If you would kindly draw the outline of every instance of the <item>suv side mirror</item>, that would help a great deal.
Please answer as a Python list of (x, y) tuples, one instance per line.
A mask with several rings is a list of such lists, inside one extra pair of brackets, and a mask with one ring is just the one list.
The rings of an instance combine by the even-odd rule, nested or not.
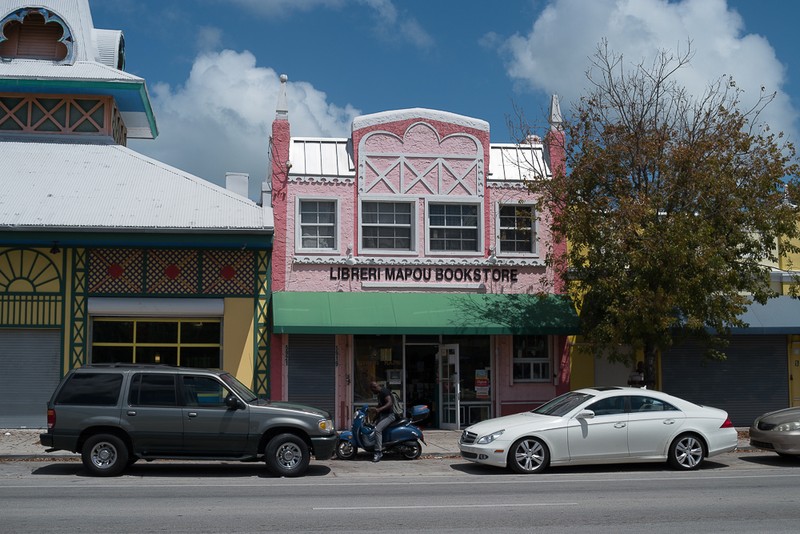
[(241, 407), (240, 403), (237, 397), (233, 394), (229, 394), (225, 399), (225, 405), (230, 409), (235, 410)]

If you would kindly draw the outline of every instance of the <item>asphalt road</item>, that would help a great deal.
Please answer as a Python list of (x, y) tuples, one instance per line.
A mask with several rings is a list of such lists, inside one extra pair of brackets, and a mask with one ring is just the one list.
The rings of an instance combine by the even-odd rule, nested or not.
[(103, 479), (88, 477), (78, 461), (0, 461), (0, 533), (81, 532), (91, 533), (164, 532), (503, 532), (594, 533), (641, 532), (678, 533), (797, 532), (800, 514), (800, 461), (787, 461), (766, 453), (731, 454), (709, 459), (700, 470), (688, 473), (671, 471), (664, 464), (555, 468), (541, 475), (516, 475), (454, 459), (391, 460), (372, 465), (366, 455), (354, 461), (313, 462), (308, 476), (289, 480), (271, 477), (261, 464), (155, 462), (135, 465), (121, 477)]

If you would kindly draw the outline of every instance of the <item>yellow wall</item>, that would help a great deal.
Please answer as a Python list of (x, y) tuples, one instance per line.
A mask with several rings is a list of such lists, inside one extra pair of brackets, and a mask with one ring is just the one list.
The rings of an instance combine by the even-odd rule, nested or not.
[(224, 298), (223, 332), (223, 369), (229, 372), (246, 385), (252, 386), (254, 374), (254, 332), (253, 328), (254, 300), (249, 298)]
[(591, 387), (595, 385), (595, 358), (591, 348), (585, 345), (575, 344), (575, 338), (570, 338), (570, 348), (571, 374), (570, 389), (574, 390), (586, 387)]

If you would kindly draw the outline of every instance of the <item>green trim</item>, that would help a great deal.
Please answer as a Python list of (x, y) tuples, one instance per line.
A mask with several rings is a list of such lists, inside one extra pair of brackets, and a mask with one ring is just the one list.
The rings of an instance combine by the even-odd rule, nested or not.
[[(29, 88), (37, 91), (41, 88), (63, 88), (63, 92), (67, 93), (72, 89), (110, 91), (110, 90), (133, 91), (137, 92), (142, 104), (153, 138), (158, 137), (158, 130), (155, 117), (147, 90), (145, 81), (95, 81), (60, 79), (55, 80), (41, 79), (11, 79), (5, 78), (0, 85), (0, 90), (5, 91), (11, 91), (12, 89)], [(135, 110), (119, 109), (125, 112), (135, 112)], [(110, 94), (101, 92), (97, 94), (114, 96)]]
[(415, 293), (290, 292), (273, 293), (274, 334), (426, 334), (487, 335), (521, 334), (532, 335), (566, 335), (579, 333), (579, 320), (571, 301), (556, 295)]
[(256, 273), (255, 280), (256, 286), (255, 291), (256, 297), (254, 305), (254, 368), (253, 387), (254, 391), (259, 397), (269, 399), (271, 394), (269, 381), (270, 373), (270, 345), (271, 341), (269, 324), (270, 314), (269, 308), (271, 289), (271, 255), (265, 252), (256, 255), (255, 264)]
[(88, 314), (88, 299), (87, 295), (88, 271), (87, 253), (85, 249), (76, 249), (71, 252), (72, 257), (71, 295), (70, 312), (71, 321), (69, 326), (70, 338), (69, 369), (84, 366), (87, 362)]
[(60, 247), (118, 248), (139, 247), (174, 248), (179, 249), (191, 248), (265, 250), (272, 248), (273, 234), (259, 233), (199, 233), (187, 231), (183, 233), (163, 233), (155, 231), (151, 233), (97, 232), (51, 231), (0, 231), (0, 246), (42, 246), (51, 247), (56, 241)]

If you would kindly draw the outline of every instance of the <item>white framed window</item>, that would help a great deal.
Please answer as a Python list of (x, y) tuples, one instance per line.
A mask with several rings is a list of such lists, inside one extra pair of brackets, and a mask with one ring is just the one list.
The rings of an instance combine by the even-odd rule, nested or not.
[(505, 204), (498, 207), (497, 234), (498, 254), (505, 255), (537, 255), (536, 238), (536, 224), (534, 207), (530, 205), (518, 204)]
[(361, 250), (411, 251), (415, 249), (414, 237), (415, 205), (411, 202), (404, 202), (373, 200), (361, 202)]
[(480, 252), (482, 243), (481, 226), (480, 222), (482, 217), (481, 205), (476, 203), (456, 203), (431, 201), (427, 205), (428, 212), (427, 221), (428, 242), (427, 247), (430, 252), (465, 252), (476, 253)]
[(548, 336), (542, 335), (530, 335), (528, 336), (514, 336), (513, 343), (513, 357), (512, 365), (514, 382), (550, 382), (552, 378), (552, 360)]
[(330, 252), (338, 249), (338, 203), (336, 199), (300, 198), (297, 202), (297, 216), (296, 229), (297, 249), (307, 251), (325, 251)]

